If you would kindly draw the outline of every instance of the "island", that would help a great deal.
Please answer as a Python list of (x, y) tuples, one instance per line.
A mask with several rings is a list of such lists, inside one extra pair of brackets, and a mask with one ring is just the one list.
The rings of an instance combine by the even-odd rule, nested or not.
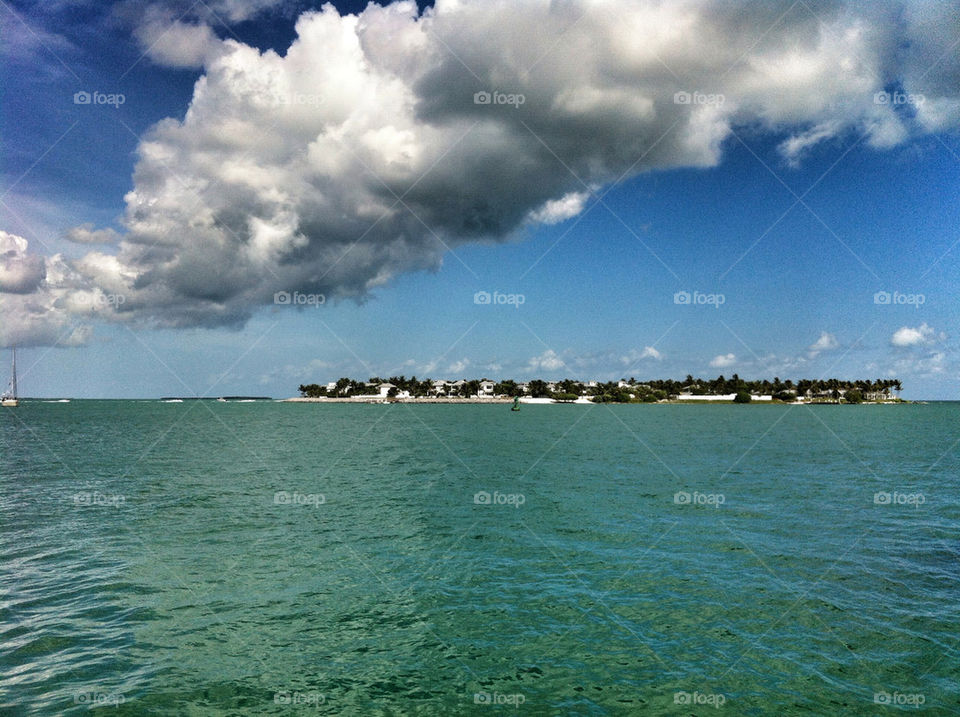
[(639, 381), (633, 377), (604, 382), (567, 379), (556, 381), (534, 380), (519, 382), (510, 379), (495, 381), (486, 378), (447, 380), (399, 376), (386, 378), (372, 377), (367, 381), (359, 381), (346, 377), (324, 384), (301, 384), (298, 389), (301, 396), (285, 400), (296, 402), (353, 402), (472, 403), (509, 402), (517, 398), (524, 403), (796, 403), (823, 404), (904, 403), (899, 396), (902, 386), (900, 379), (851, 380), (831, 379), (744, 380), (734, 373), (730, 378), (702, 379), (687, 375), (684, 380), (660, 379)]

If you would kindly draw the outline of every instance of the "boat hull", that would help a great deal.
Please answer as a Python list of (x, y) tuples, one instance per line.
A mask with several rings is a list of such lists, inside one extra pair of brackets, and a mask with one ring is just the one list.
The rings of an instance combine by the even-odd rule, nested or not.
[(3, 407), (18, 407), (18, 399), (3, 399), (0, 403)]

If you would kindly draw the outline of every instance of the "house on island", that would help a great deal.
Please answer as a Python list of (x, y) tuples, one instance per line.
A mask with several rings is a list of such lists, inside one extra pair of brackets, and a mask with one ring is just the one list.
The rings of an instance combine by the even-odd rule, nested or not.
[(480, 382), (480, 387), (479, 391), (478, 396), (493, 396), (494, 392), (495, 382), (488, 380), (484, 380)]
[[(326, 384), (326, 390), (327, 396), (338, 396), (337, 387), (337, 382), (330, 382)], [(349, 394), (350, 390), (350, 386), (346, 386), (343, 390), (344, 395)]]
[(410, 394), (408, 390), (399, 390), (396, 385), (388, 382), (379, 383), (377, 387), (380, 398), (385, 398), (389, 397), (394, 398), (409, 398)]

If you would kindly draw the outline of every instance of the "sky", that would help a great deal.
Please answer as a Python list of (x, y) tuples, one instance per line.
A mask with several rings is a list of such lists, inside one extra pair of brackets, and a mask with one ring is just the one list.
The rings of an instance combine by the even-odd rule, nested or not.
[(373, 5), (274, 0), (1, 1), (0, 21), (0, 361), (16, 346), (21, 396), (100, 398), (178, 395), (295, 395), (298, 384), (401, 374), (435, 378), (598, 379), (739, 375), (745, 378), (900, 378), (906, 399), (959, 399), (960, 233), (960, 6), (930, 2), (685, 2), (450, 2)]

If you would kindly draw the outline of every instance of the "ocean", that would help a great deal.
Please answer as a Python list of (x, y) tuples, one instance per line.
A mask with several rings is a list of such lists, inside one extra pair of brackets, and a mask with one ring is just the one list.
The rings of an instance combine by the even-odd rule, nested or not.
[(903, 711), (960, 715), (960, 404), (831, 406), (529, 405), (512, 414), (507, 405), (374, 405), (71, 400), (70, 404), (29, 401), (0, 413), (0, 713), (7, 715), (85, 714), (92, 706), (112, 715), (356, 714), (361, 715), (535, 714), (872, 715)]

